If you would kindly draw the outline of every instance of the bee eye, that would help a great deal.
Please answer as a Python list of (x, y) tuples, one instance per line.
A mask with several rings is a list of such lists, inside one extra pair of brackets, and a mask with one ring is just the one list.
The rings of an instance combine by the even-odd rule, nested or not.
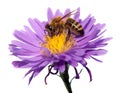
[(45, 28), (50, 30), (51, 32), (52, 30), (52, 26), (48, 24), (46, 24)]
[(53, 29), (51, 28), (53, 27), (49, 25), (48, 29), (52, 31)]

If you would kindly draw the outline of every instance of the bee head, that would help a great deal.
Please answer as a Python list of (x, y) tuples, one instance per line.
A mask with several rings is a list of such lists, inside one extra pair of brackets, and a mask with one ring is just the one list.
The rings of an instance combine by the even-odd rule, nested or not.
[(46, 24), (45, 27), (45, 31), (47, 31), (49, 36), (52, 37), (53, 36), (55, 31), (53, 26), (49, 24)]

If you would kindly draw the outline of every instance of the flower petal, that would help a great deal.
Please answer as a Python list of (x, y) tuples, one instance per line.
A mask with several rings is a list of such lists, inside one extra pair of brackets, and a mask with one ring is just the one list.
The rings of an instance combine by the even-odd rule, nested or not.
[(93, 23), (94, 24), (96, 20), (95, 21), (94, 17), (91, 17), (87, 24), (86, 23), (85, 27), (83, 27), (85, 31), (85, 34), (89, 33), (90, 29), (93, 27)]
[(65, 16), (67, 14), (70, 13), (70, 9), (66, 9), (64, 13)]
[(38, 38), (39, 36), (31, 30), (28, 26), (24, 26), (24, 28), (26, 32), (26, 33), (31, 39), (35, 44), (39, 45), (38, 40), (39, 42), (42, 41)]
[[(100, 29), (101, 28), (97, 28), (101, 25), (99, 24), (98, 24), (93, 27), (92, 28), (89, 33), (89, 36), (84, 37), (83, 39), (79, 39), (79, 41), (77, 41), (79, 46), (81, 46), (89, 42), (93, 39), (97, 38), (97, 34), (99, 33)], [(99, 29), (99, 30), (98, 31), (98, 29)]]
[(63, 64), (59, 67), (59, 70), (62, 74), (65, 70), (65, 64)]
[(29, 68), (34, 66), (40, 64), (39, 62), (33, 62), (35, 63), (25, 60), (23, 61), (13, 61), (12, 63), (14, 67), (19, 68)]
[(85, 53), (85, 49), (80, 49), (80, 47), (75, 47), (77, 48), (72, 49), (71, 54), (73, 54), (77, 56), (83, 56)]
[(80, 56), (71, 55), (72, 59), (73, 60), (77, 61), (81, 61), (82, 59), (82, 57)]
[[(47, 22), (43, 21), (44, 22), (40, 22), (40, 19), (39, 21), (36, 17), (35, 19), (33, 19), (42, 30), (46, 29), (45, 28), (45, 26)], [(42, 33), (44, 35), (45, 34), (43, 30), (42, 32), (39, 33)], [(38, 33), (38, 35), (39, 35), (39, 34)]]
[(24, 49), (32, 52), (36, 52), (40, 51), (40, 46), (39, 48), (40, 44), (38, 47), (30, 44), (21, 42), (16, 40), (13, 40), (11, 45), (9, 45), (17, 48), (19, 48)]
[(87, 50), (86, 53), (88, 56), (93, 55), (97, 56), (102, 55), (107, 53), (107, 51), (103, 49), (100, 49), (96, 50)]
[(77, 67), (78, 66), (78, 62), (73, 60), (69, 61), (68, 60), (68, 64), (69, 64), (74, 67)]
[(48, 8), (47, 12), (48, 22), (52, 21), (51, 20), (54, 16), (53, 17), (53, 13), (51, 9), (52, 8)]
[(82, 27), (84, 27), (84, 29), (89, 22), (91, 18), (91, 15), (88, 16), (88, 17), (81, 22)]
[(55, 16), (55, 17), (58, 16), (62, 16), (64, 15), (60, 12), (59, 8), (57, 11), (56, 9)]
[[(33, 29), (37, 34), (41, 41), (43, 41), (44, 37), (44, 29), (41, 28), (40, 23), (38, 23), (40, 24), (36, 23), (36, 21), (30, 18), (28, 20), (30, 24)], [(41, 23), (41, 25), (42, 25), (42, 24)]]
[(29, 83), (27, 84), (30, 84), (34, 76), (35, 77), (46, 67), (40, 67), (32, 71), (29, 70), (26, 74), (26, 75), (32, 72), (33, 72), (29, 79)]
[(55, 70), (59, 70), (61, 73), (65, 71), (65, 62), (61, 60), (59, 63), (54, 64), (54, 66)]
[(62, 54), (58, 57), (62, 60), (69, 61), (72, 59), (70, 55), (66, 54)]
[(88, 65), (87, 64), (87, 62), (83, 59), (80, 61), (78, 62), (84, 66)]
[[(15, 30), (14, 35), (14, 36), (20, 40), (33, 46), (36, 46), (36, 42), (35, 44), (31, 39), (32, 38), (28, 36), (25, 31), (22, 30), (20, 31)], [(37, 45), (38, 45), (38, 44), (37, 43)]]
[(78, 21), (80, 16), (80, 8), (78, 8), (76, 14), (75, 12), (74, 18), (77, 22)]

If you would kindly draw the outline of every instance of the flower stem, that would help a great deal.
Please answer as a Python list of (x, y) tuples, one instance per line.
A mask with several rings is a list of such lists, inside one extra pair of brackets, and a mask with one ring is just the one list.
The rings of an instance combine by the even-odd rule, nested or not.
[(72, 90), (71, 85), (69, 81), (69, 76), (68, 71), (69, 67), (67, 63), (65, 65), (65, 70), (62, 74), (60, 71), (60, 76), (63, 81), (66, 88), (68, 92), (68, 93), (72, 93)]

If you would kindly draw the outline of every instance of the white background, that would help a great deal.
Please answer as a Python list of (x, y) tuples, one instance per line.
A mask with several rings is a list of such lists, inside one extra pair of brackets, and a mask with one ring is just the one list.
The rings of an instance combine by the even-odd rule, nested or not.
[[(59, 77), (50, 75), (48, 79), (47, 78), (48, 84), (49, 85), (44, 85), (44, 78), (47, 72), (47, 68), (34, 79), (33, 80), (29, 86), (27, 85), (29, 76), (25, 78), (23, 78), (24, 75), (28, 69), (17, 69), (12, 66), (12, 61), (16, 59), (15, 57), (11, 56), (9, 51), (8, 48), (8, 44), (10, 44), (11, 40), (14, 39), (13, 35), (12, 35), (15, 29), (19, 30), (23, 29), (23, 25), (29, 25), (27, 20), (29, 17), (33, 18), (37, 18), (40, 20), (47, 20), (47, 8), (50, 7), (54, 10), (59, 9), (63, 12), (66, 8), (71, 8), (69, 9), (73, 10), (79, 7), (81, 8), (81, 18), (84, 18), (91, 14), (97, 19), (97, 22), (104, 23), (108, 24), (106, 26), (107, 31), (105, 34), (106, 37), (113, 37), (113, 41), (112, 39), (107, 47), (105, 47), (108, 51), (109, 52), (105, 55), (97, 58), (104, 60), (103, 61), (103, 63), (98, 63), (93, 60), (89, 60), (88, 65), (88, 66), (91, 70), (93, 75), (93, 80), (90, 84), (89, 82), (89, 78), (87, 73), (84, 69), (81, 75), (81, 79), (77, 80), (74, 80), (72, 84), (73, 92), (74, 93), (120, 93), (120, 62), (119, 58), (120, 46), (120, 13), (119, 0), (0, 0), (0, 93), (67, 93), (62, 81), (61, 81)], [(72, 68), (71, 71), (73, 70)]]

